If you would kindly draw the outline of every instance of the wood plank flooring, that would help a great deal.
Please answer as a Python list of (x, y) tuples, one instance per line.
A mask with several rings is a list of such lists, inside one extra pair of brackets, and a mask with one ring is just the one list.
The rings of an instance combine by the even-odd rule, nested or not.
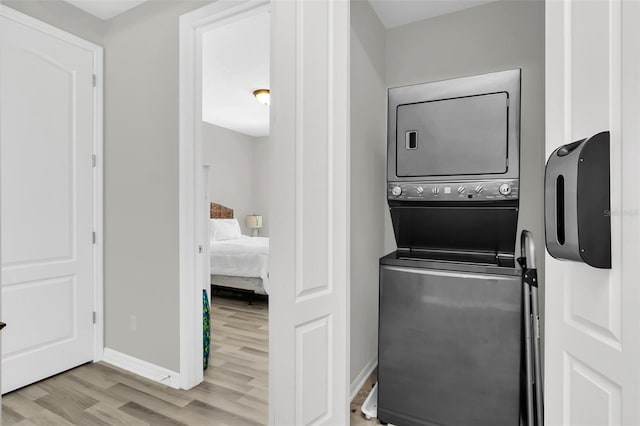
[(131, 425), (250, 426), (267, 425), (268, 409), (268, 306), (266, 301), (254, 300), (251, 306), (243, 299), (213, 296), (211, 314), (212, 340), (210, 364), (202, 384), (188, 391), (176, 390), (131, 374), (104, 363), (87, 364), (3, 396), (2, 401), (2, 426), (107, 425)]

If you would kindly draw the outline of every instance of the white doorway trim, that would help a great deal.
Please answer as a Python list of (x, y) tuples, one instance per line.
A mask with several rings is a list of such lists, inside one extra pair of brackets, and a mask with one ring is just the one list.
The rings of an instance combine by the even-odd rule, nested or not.
[(268, 8), (270, 2), (263, 0), (249, 0), (242, 3), (219, 1), (191, 12), (180, 17), (180, 80), (179, 107), (180, 111), (179, 126), (179, 244), (180, 264), (179, 268), (180, 342), (180, 373), (179, 386), (184, 389), (189, 389), (203, 381), (202, 360), (202, 304), (203, 260), (198, 247), (209, 243), (203, 239), (204, 233), (198, 215), (198, 209), (201, 205), (201, 200), (196, 196), (202, 192), (202, 145), (201, 134), (202, 100), (202, 36), (203, 32), (253, 13), (258, 13)]
[(104, 314), (103, 261), (104, 246), (103, 231), (103, 92), (104, 88), (103, 53), (102, 47), (18, 11), (4, 5), (0, 4), (0, 15), (6, 18), (19, 23), (83, 49), (91, 53), (93, 58), (93, 72), (95, 76), (93, 127), (94, 131), (92, 144), (95, 157), (95, 166), (93, 170), (93, 228), (96, 236), (93, 254), (93, 273), (94, 301), (93, 309), (95, 313), (93, 354), (94, 362), (102, 360), (104, 355)]

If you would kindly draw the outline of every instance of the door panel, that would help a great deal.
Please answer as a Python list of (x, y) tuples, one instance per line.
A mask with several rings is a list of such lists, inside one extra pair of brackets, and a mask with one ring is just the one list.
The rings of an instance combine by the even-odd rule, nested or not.
[(564, 425), (621, 425), (621, 401), (622, 389), (619, 385), (570, 355), (566, 354), (564, 366), (565, 370), (568, 374), (567, 382), (568, 406), (565, 412)]
[(640, 4), (630, 1), (599, 0), (555, 2), (546, 2), (546, 148), (547, 156), (559, 146), (607, 130), (611, 130), (611, 193), (612, 269), (599, 270), (580, 263), (561, 261), (546, 256), (545, 417), (546, 425), (640, 425), (640, 364), (636, 361), (640, 346), (640, 318), (637, 307), (640, 300), (636, 267), (640, 253), (639, 195), (638, 191), (640, 151), (640, 133), (638, 124), (640, 89)]
[[(331, 138), (330, 131), (329, 103), (333, 94), (329, 90), (329, 74), (327, 69), (330, 43), (329, 5), (318, 2), (297, 2), (296, 20), (301, 24), (299, 42), (296, 53), (298, 57), (298, 88), (303, 90), (303, 104), (299, 104), (296, 144), (296, 180), (301, 183), (296, 186), (296, 197), (299, 211), (296, 220), (296, 232), (301, 248), (297, 253), (297, 261), (300, 265), (296, 281), (298, 298), (328, 290), (329, 281), (328, 277), (329, 209), (328, 167)], [(313, 98), (314, 102), (304, 101)]]
[(331, 373), (329, 363), (332, 353), (332, 341), (330, 340), (331, 316), (328, 315), (296, 327), (296, 346), (295, 351), (297, 360), (295, 373), (297, 378), (296, 389), (296, 424), (303, 425), (313, 424), (320, 420), (325, 420), (330, 411), (331, 387)]
[(271, 217), (279, 218), (270, 225), (270, 281), (277, 296), (270, 300), (270, 329), (279, 331), (270, 335), (270, 381), (270, 423), (276, 425), (335, 425), (348, 423), (348, 285), (348, 251), (349, 243), (348, 220), (348, 79), (349, 3), (343, 0), (322, 2), (297, 0), (288, 2), (272, 2), (272, 81), (270, 168), (270, 181), (279, 183), (272, 191)]
[[(5, 287), (2, 295), (4, 305), (3, 314), (17, 324), (21, 334), (14, 333), (10, 335), (11, 339), (6, 339), (3, 356), (7, 359), (17, 356), (28, 351), (54, 345), (74, 337), (74, 312), (69, 308), (73, 306), (73, 300), (77, 294), (75, 280), (73, 276), (20, 283)], [(47, 322), (40, 324), (34, 321), (38, 316), (33, 316), (33, 310), (47, 317)], [(23, 299), (26, 295), (32, 303), (30, 303), (29, 309), (24, 309)]]
[(93, 356), (93, 315), (94, 293), (93, 260), (92, 162), (94, 123), (93, 53), (6, 16), (0, 16), (0, 134), (2, 284), (2, 306), (3, 320), (11, 325), (3, 331), (2, 360), (2, 393), (7, 392), (91, 360)]
[[(2, 70), (4, 107), (2, 119), (8, 135), (16, 140), (42, 141), (37, 146), (38, 151), (27, 150), (22, 143), (7, 143), (3, 145), (3, 175), (10, 179), (3, 188), (2, 198), (7, 207), (3, 212), (3, 236), (9, 245), (4, 248), (3, 266), (24, 266), (45, 261), (68, 260), (73, 257), (74, 248), (70, 214), (72, 210), (70, 191), (59, 192), (57, 188), (71, 188), (72, 178), (70, 166), (73, 160), (72, 127), (70, 111), (76, 107), (73, 95), (74, 85), (74, 70), (66, 68), (35, 52), (8, 47), (3, 50), (3, 63)], [(41, 219), (46, 210), (46, 220)], [(49, 140), (56, 143), (43, 143)]]

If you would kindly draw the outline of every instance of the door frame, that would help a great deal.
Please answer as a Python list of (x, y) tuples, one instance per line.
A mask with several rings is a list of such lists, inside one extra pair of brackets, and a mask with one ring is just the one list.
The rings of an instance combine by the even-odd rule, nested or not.
[[(180, 16), (179, 93), (179, 265), (180, 371), (179, 386), (184, 389), (189, 389), (203, 381), (204, 374), (201, 367), (203, 347), (202, 328), (202, 303), (203, 261), (202, 256), (198, 251), (200, 245), (209, 243), (200, 239), (204, 232), (198, 219), (198, 210), (202, 204), (197, 194), (202, 193), (202, 134), (201, 130), (202, 114), (202, 33), (208, 30), (268, 9), (270, 4), (269, 0), (247, 0), (239, 3), (235, 2), (218, 1)], [(270, 298), (276, 296), (270, 293)]]
[[(39, 20), (0, 3), (0, 16), (11, 20), (90, 52), (93, 58), (93, 72), (95, 79), (93, 105), (93, 138), (92, 142), (95, 161), (93, 171), (93, 199), (92, 203), (93, 219), (93, 228), (96, 236), (93, 252), (93, 280), (94, 292), (93, 309), (95, 316), (93, 335), (93, 362), (102, 361), (104, 354), (104, 306), (103, 255), (104, 251), (103, 224), (103, 180), (104, 176), (103, 161), (103, 97), (104, 93), (103, 48), (86, 40)], [(86, 161), (93, 161), (91, 158)]]

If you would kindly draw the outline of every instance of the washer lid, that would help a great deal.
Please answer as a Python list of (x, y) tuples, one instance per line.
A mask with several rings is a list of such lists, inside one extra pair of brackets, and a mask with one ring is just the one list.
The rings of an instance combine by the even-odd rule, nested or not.
[(465, 205), (446, 203), (406, 202), (389, 202), (396, 241), (399, 250), (414, 251), (432, 251), (452, 254), (459, 253), (476, 253), (484, 259), (494, 259), (495, 265), (502, 262), (513, 263), (517, 230), (518, 202), (516, 200), (490, 204), (470, 203)]

